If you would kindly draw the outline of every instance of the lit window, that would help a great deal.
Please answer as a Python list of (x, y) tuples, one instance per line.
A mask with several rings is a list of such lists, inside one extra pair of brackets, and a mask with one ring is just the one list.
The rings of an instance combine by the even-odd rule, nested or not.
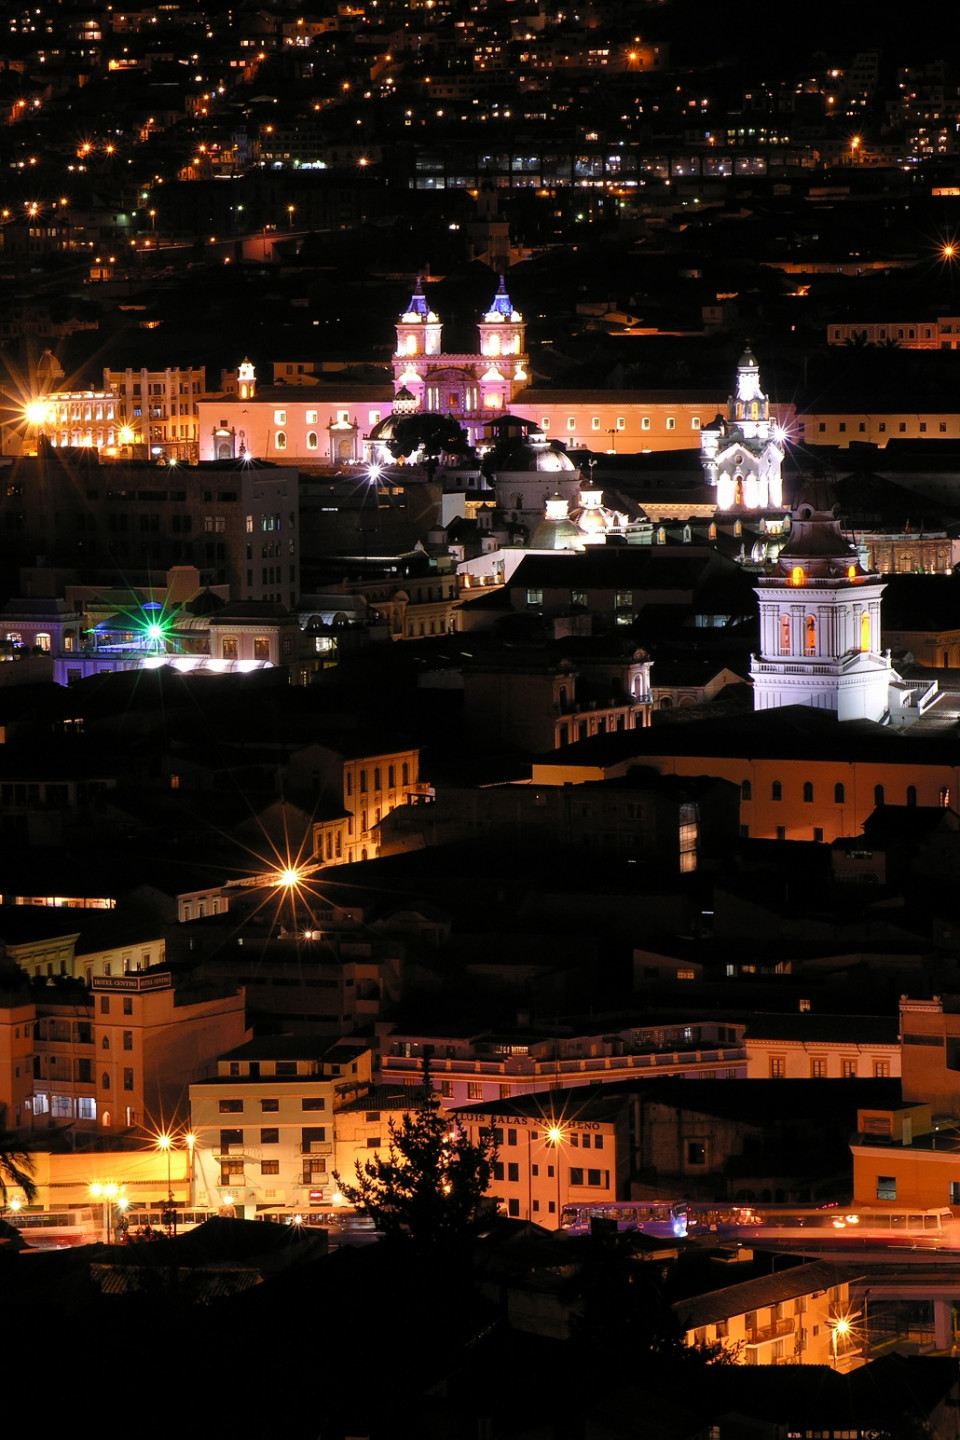
[(287, 413), (285, 409), (276, 409), (274, 412), (274, 423), (278, 425), (285, 425), (287, 420)]

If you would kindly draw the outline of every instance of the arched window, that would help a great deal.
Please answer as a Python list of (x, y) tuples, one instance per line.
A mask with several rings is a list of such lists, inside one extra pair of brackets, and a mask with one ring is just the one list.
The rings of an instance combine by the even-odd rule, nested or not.
[(49, 653), (51, 648), (51, 637), (49, 633), (43, 632), (38, 632), (35, 638), (35, 644), (43, 653)]
[(791, 652), (791, 623), (790, 616), (786, 614), (781, 614), (779, 622), (780, 638), (780, 642), (779, 646), (781, 655), (789, 655)]
[(869, 652), (871, 648), (871, 635), (870, 618), (868, 610), (861, 613), (860, 628), (860, 648), (862, 652)]
[(803, 783), (803, 803), (813, 803), (814, 797), (814, 787), (812, 782), (808, 781)]
[(917, 791), (915, 786), (911, 785), (907, 787), (906, 796), (906, 802), (908, 806), (917, 806)]
[(275, 448), (279, 451), (285, 450), (287, 446), (287, 438), (284, 431), (278, 431), (275, 438)]
[(772, 781), (771, 792), (771, 800), (777, 802), (782, 801), (782, 783), (778, 780)]
[(874, 788), (874, 804), (878, 807), (883, 806), (885, 802), (885, 793), (883, 785), (878, 784)]
[(109, 1090), (111, 1085), (110, 1076), (108, 1072), (102, 1072), (101, 1087), (104, 1090)]
[(805, 578), (803, 566), (794, 566), (791, 571), (791, 583), (796, 586), (802, 586)]
[(318, 447), (318, 439), (317, 432), (311, 430), (307, 435), (307, 446), (308, 450), (316, 450)]
[(752, 785), (750, 779), (745, 779), (741, 785), (741, 797), (742, 801), (750, 801), (752, 798)]
[(839, 782), (834, 785), (834, 802), (841, 805), (845, 803), (845, 785)]
[(817, 623), (815, 617), (807, 615), (805, 622), (805, 651), (806, 655), (815, 655), (817, 646)]

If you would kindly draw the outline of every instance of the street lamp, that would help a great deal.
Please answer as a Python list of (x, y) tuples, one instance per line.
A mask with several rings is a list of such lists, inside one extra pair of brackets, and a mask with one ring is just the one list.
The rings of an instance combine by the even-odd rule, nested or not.
[(831, 1323), (831, 1338), (834, 1368), (838, 1370), (838, 1351), (841, 1338), (849, 1335), (852, 1328), (849, 1317), (838, 1317)]
[(102, 1230), (105, 1241), (109, 1246), (111, 1241), (113, 1210), (115, 1204), (120, 1208), (125, 1209), (128, 1202), (126, 1198), (121, 1195), (121, 1187), (111, 1182), (104, 1184), (94, 1182), (89, 1187), (89, 1191), (92, 1197), (100, 1201), (102, 1208)]
[(163, 1133), (156, 1136), (156, 1149), (166, 1154), (167, 1185), (168, 1189), (168, 1203), (172, 1205), (173, 1200), (171, 1170), (171, 1154), (173, 1146), (173, 1137), (168, 1133)]
[(546, 1130), (546, 1139), (554, 1148), (554, 1163), (556, 1183), (556, 1229), (560, 1228), (561, 1207), (560, 1148), (566, 1135), (562, 1126), (555, 1122)]

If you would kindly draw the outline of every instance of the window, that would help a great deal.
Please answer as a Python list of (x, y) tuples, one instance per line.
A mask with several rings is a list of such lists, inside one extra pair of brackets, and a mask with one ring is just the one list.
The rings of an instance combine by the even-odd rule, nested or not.
[(584, 1182), (584, 1170), (580, 1167), (572, 1167), (569, 1172), (569, 1182), (571, 1186), (583, 1186)]
[(307, 441), (306, 441), (308, 450), (316, 450), (318, 447), (318, 439), (317, 432), (313, 431), (309, 431), (307, 435)]
[(125, 1067), (123, 1071), (123, 1089), (126, 1091), (132, 1091), (134, 1088), (134, 1073), (133, 1069), (129, 1067)]
[(304, 1098), (301, 1103), (301, 1109), (304, 1111), (321, 1111), (325, 1110), (325, 1098), (313, 1097), (315, 1098)]
[(841, 805), (845, 803), (845, 785), (839, 781), (834, 787), (834, 803)]
[(847, 1058), (841, 1060), (841, 1074), (842, 1078), (857, 1078), (857, 1061), (853, 1058)]
[(906, 794), (906, 802), (908, 806), (915, 807), (917, 804), (917, 790), (915, 786), (911, 785), (907, 787)]
[(519, 1167), (518, 1163), (512, 1162), (507, 1164), (507, 1180), (511, 1182), (519, 1182)]
[(750, 780), (747, 779), (741, 782), (741, 801), (750, 801), (752, 798), (752, 785)]
[(675, 417), (668, 417), (666, 420), (666, 427), (667, 431), (673, 431), (676, 426), (676, 422)]
[(769, 1060), (769, 1077), (773, 1079), (785, 1078), (786, 1070), (786, 1065), (785, 1058), (780, 1056), (771, 1056)]
[(243, 1099), (229, 1098), (231, 1099), (220, 1099), (218, 1108), (220, 1114), (243, 1114)]
[(827, 1060), (823, 1057), (818, 1057), (811, 1060), (810, 1065), (810, 1070), (811, 1078), (827, 1078)]
[(278, 1160), (265, 1160), (260, 1162), (260, 1174), (267, 1176), (280, 1174), (280, 1165)]
[(889, 1078), (890, 1074), (890, 1061), (881, 1059), (873, 1061), (873, 1072), (874, 1078)]
[(572, 431), (576, 429), (576, 418), (573, 416), (569, 416), (566, 423), (568, 431)]
[(780, 643), (780, 655), (789, 655), (791, 652), (791, 623), (789, 615), (780, 615), (779, 625)]
[(274, 414), (274, 424), (279, 425), (285, 425), (287, 420), (287, 413), (285, 409), (275, 409)]
[(897, 1196), (897, 1184), (895, 1176), (891, 1176), (877, 1175), (876, 1198), (879, 1200), (896, 1200)]
[(109, 1014), (110, 1010), (110, 1001), (108, 996), (101, 996), (100, 1005), (100, 1010), (101, 1014)]
[(442, 1098), (453, 1098), (453, 1081), (445, 1080), (441, 1082), (440, 1086)]
[(279, 1144), (279, 1127), (268, 1127), (260, 1129), (260, 1141), (261, 1145), (270, 1144)]
[(279, 1098), (262, 1098), (260, 1104), (262, 1112), (279, 1112)]
[(803, 783), (803, 803), (813, 803), (814, 799), (814, 787), (812, 782), (808, 781)]
[(483, 1100), (483, 1087), (482, 1082), (473, 1081), (468, 1083), (467, 1088), (467, 1096), (468, 1100)]
[(687, 1142), (687, 1163), (691, 1165), (701, 1166), (706, 1163), (706, 1146), (705, 1142), (692, 1140)]
[(807, 616), (805, 622), (805, 654), (809, 656), (816, 654), (817, 640), (817, 623), (815, 617), (811, 616)]
[(771, 789), (771, 800), (775, 802), (780, 802), (782, 799), (782, 785), (780, 781), (776, 780), (772, 782)]
[(279, 451), (284, 451), (287, 447), (287, 438), (285, 432), (281, 430), (276, 432), (275, 441), (275, 448)]

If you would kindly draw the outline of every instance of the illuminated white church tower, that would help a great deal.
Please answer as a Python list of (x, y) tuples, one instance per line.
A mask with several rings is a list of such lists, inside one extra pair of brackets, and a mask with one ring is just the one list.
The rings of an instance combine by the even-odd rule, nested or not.
[(516, 391), (527, 383), (529, 362), (525, 350), (525, 325), (522, 315), (514, 308), (501, 275), (498, 291), (478, 325), (478, 350), (472, 353), (445, 352), (442, 347), (442, 322), (430, 307), (419, 278), (407, 308), (396, 323), (397, 345), (393, 358), (395, 392), (412, 409), (451, 415), (467, 432), (469, 443), (476, 444), (482, 437), (483, 424), (506, 413)]
[(775, 575), (759, 580), (761, 655), (751, 659), (755, 711), (798, 703), (835, 711), (840, 720), (883, 720), (889, 709), (889, 686), (899, 680), (887, 655), (880, 654), (882, 580), (878, 575), (864, 572), (855, 549), (842, 536), (832, 493), (824, 481), (806, 480), (792, 518), (791, 531), (777, 558)]
[(738, 362), (736, 393), (729, 398), (727, 418), (718, 415), (715, 421), (701, 430), (701, 459), (707, 484), (716, 488), (718, 509), (723, 512), (733, 509), (762, 510), (782, 508), (782, 486), (781, 471), (784, 454), (778, 428), (770, 416), (769, 398), (761, 390), (758, 363), (749, 346)]

